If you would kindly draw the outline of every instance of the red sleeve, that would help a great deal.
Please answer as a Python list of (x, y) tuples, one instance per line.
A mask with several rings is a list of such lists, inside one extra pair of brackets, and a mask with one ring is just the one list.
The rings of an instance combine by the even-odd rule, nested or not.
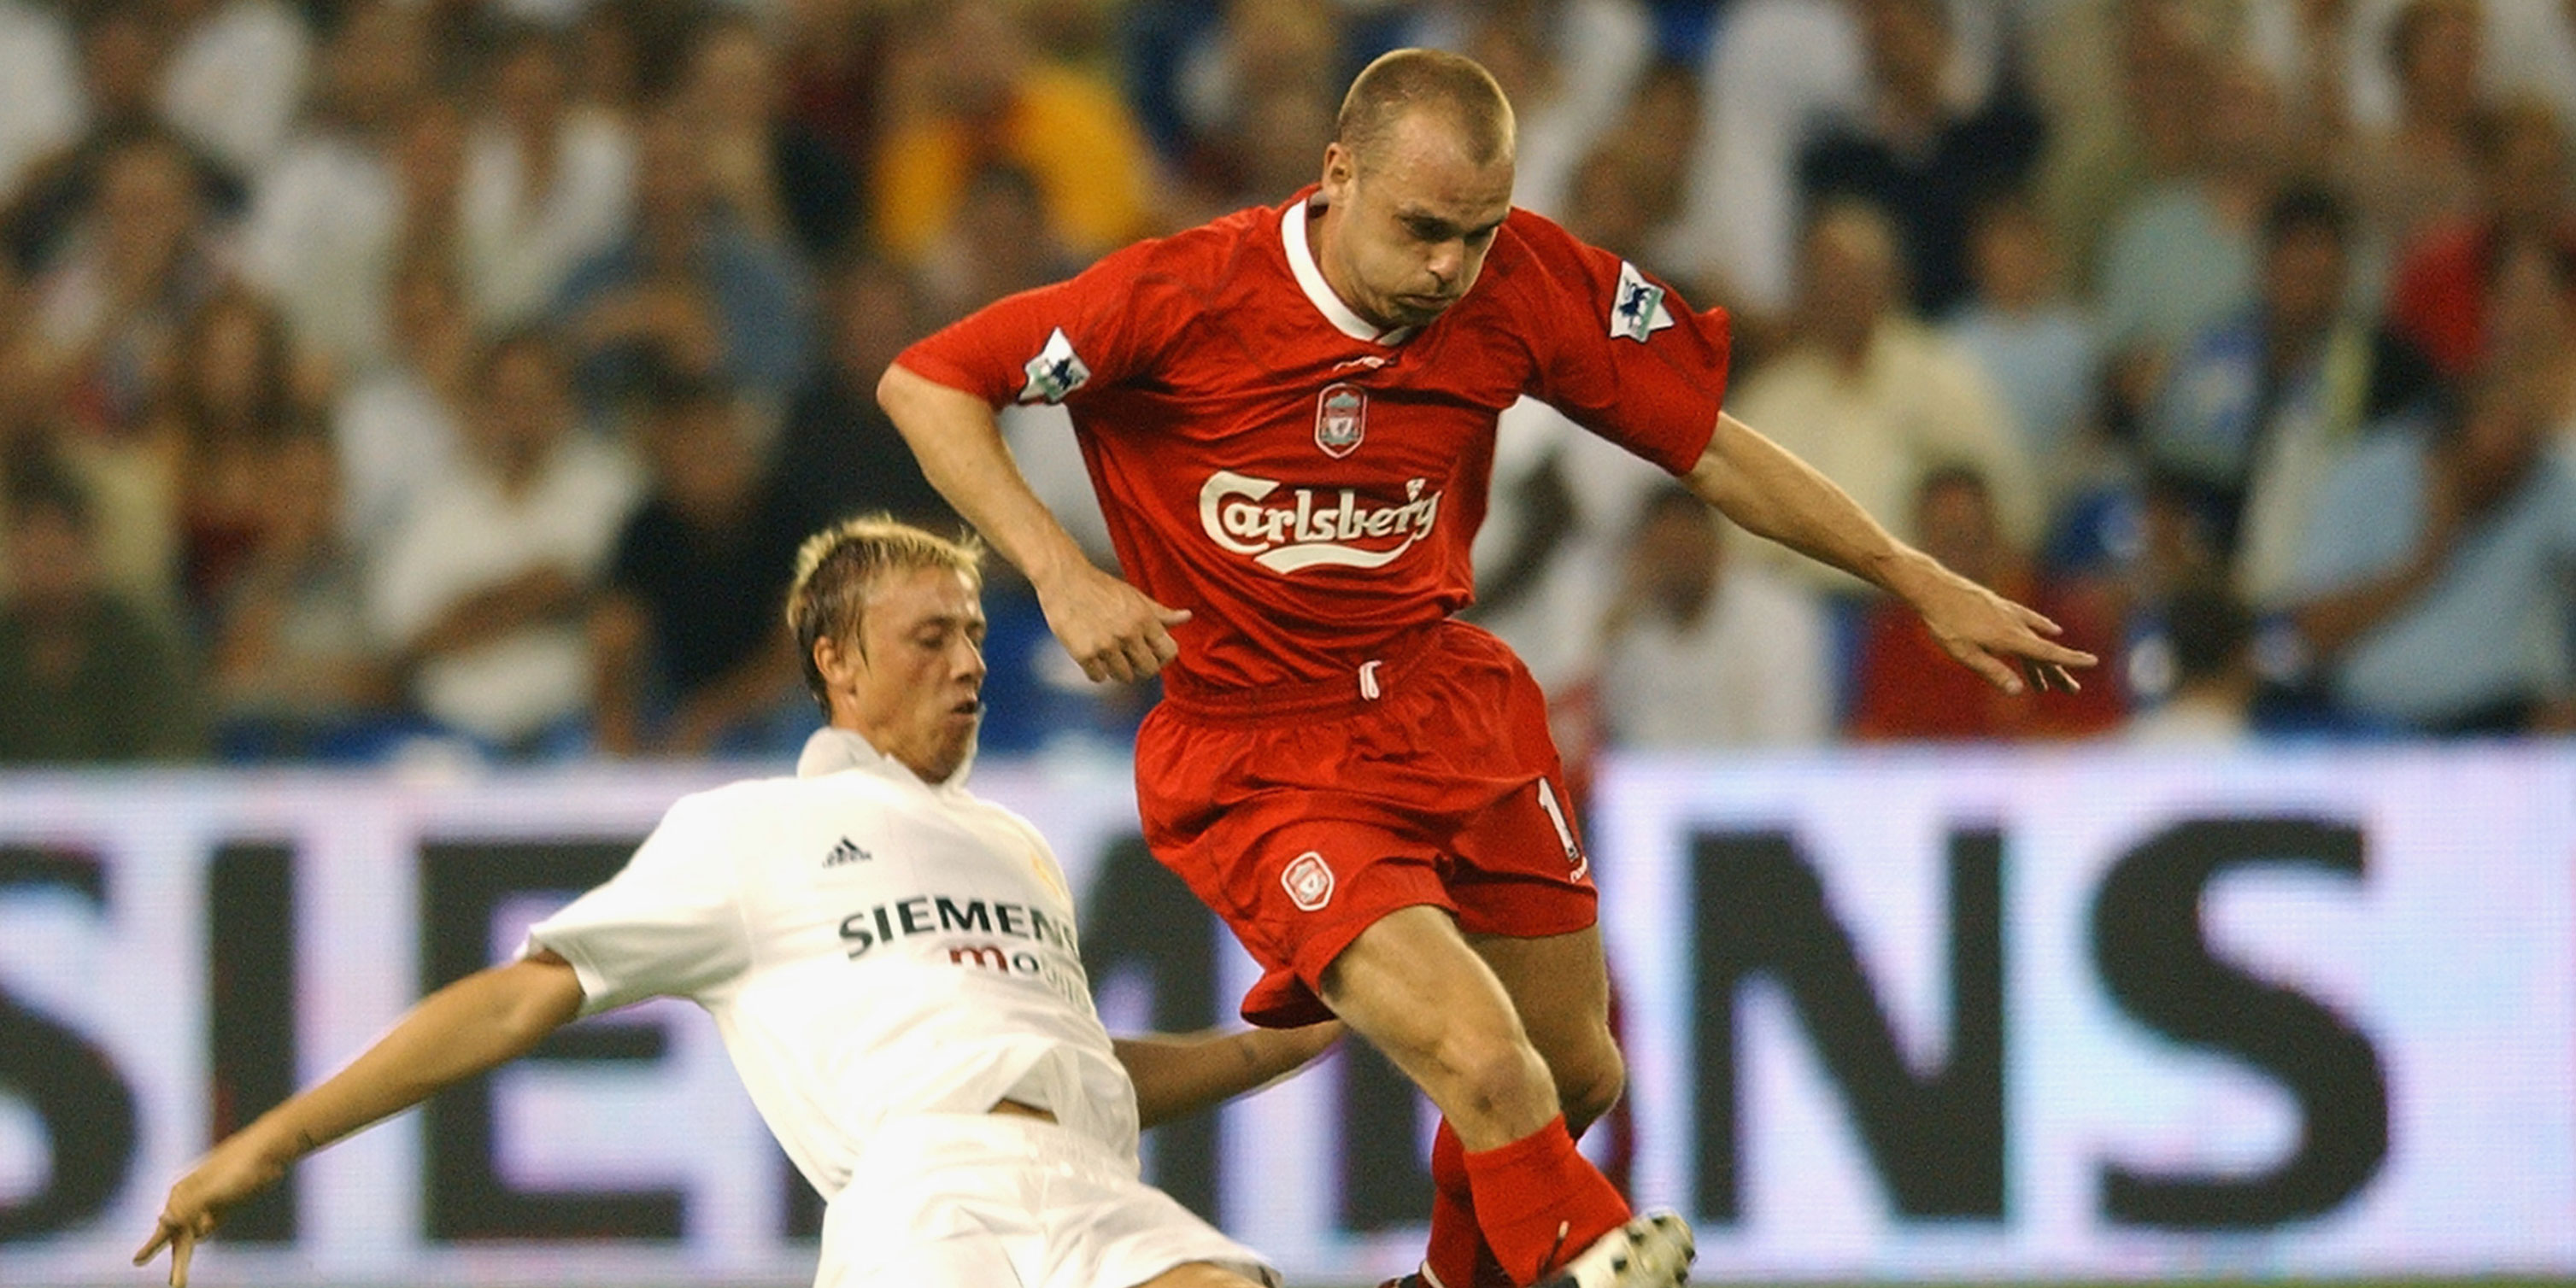
[(1528, 392), (1601, 436), (1679, 476), (1694, 467), (1714, 433), (1730, 367), (1731, 321), (1721, 308), (1695, 313), (1673, 289), (1609, 252), (1585, 244), (1538, 216), (1516, 210), (1511, 225), (1530, 251), (1526, 289), (1535, 295), (1524, 308), (1539, 374)]
[(1079, 401), (1085, 388), (1106, 388), (1148, 365), (1160, 337), (1170, 335), (1169, 322), (1153, 302), (1169, 294), (1141, 288), (1141, 280), (1161, 243), (1146, 242), (1110, 255), (1069, 280), (1008, 296), (913, 344), (896, 357), (897, 364), (934, 382), (974, 394), (998, 408), (1007, 404)]

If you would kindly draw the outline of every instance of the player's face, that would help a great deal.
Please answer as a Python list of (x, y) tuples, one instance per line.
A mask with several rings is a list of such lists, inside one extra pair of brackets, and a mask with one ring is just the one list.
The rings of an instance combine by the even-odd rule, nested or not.
[(926, 782), (943, 782), (955, 773), (972, 750), (982, 709), (979, 691), (987, 673), (981, 649), (987, 624), (975, 585), (961, 573), (930, 567), (891, 574), (868, 595), (862, 618), (858, 656), (845, 659), (856, 730), (879, 750), (908, 766)]
[(1415, 112), (1398, 120), (1372, 156), (1360, 159), (1337, 143), (1328, 147), (1321, 192), (1327, 206), (1317, 236), (1318, 260), (1329, 285), (1356, 313), (1382, 328), (1426, 325), (1465, 295), (1474, 283), (1510, 204), (1514, 169), (1509, 157), (1479, 166), (1466, 153), (1455, 127), (1431, 113)]

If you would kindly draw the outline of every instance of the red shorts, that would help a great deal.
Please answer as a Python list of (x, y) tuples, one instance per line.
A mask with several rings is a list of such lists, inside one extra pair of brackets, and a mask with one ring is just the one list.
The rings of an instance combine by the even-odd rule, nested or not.
[(1396, 909), (1427, 904), (1450, 910), (1466, 932), (1541, 937), (1582, 930), (1595, 922), (1597, 897), (1572, 819), (1540, 689), (1502, 641), (1474, 626), (1445, 621), (1415, 634), (1345, 682), (1272, 688), (1214, 697), (1168, 692), (1137, 735), (1136, 774), (1144, 835), (1153, 853), (1226, 921), (1266, 973), (1241, 1005), (1251, 1023), (1285, 1027), (1330, 1018), (1317, 993), (1322, 970), (1365, 928)]

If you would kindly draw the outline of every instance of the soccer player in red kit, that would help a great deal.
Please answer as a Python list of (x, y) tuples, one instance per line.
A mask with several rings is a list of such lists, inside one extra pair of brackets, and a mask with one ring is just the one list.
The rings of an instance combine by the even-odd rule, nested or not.
[[(1164, 696), (1137, 736), (1136, 773), (1147, 842), (1235, 931), (1266, 973), (1242, 1006), (1255, 1023), (1289, 1025), (1336, 1014), (1392, 1058), (1441, 1109), (1427, 1284), (1624, 1285), (1668, 1282), (1689, 1233), (1674, 1217), (1637, 1218), (1573, 1142), (1622, 1089), (1588, 863), (1570, 820), (1539, 689), (1504, 645), (1450, 615), (1472, 600), (1468, 550), (1484, 511), (1497, 413), (1526, 393), (1668, 470), (1743, 527), (1860, 575), (1914, 605), (1952, 654), (2010, 692), (2071, 683), (2062, 668), (2094, 661), (2047, 639), (2057, 628), (1899, 543), (1823, 477), (1721, 410), (1730, 336), (1723, 312), (1698, 313), (1635, 267), (1513, 207), (1511, 107), (1483, 68), (1454, 54), (1404, 49), (1367, 67), (1349, 90), (1316, 188), (1113, 254), (1070, 281), (1005, 299), (903, 352), (878, 395), (941, 492), (1032, 580), (1055, 635), (1095, 681), (1163, 676)], [(1093, 568), (1012, 466), (993, 413), (1010, 402), (1066, 405), (1116, 543), (1124, 580)]]

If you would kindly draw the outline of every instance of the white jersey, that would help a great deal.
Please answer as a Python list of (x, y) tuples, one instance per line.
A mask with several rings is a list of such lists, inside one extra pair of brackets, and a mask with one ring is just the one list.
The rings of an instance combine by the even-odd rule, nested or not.
[(839, 1195), (878, 1128), (903, 1115), (983, 1113), (1004, 1097), (1049, 1110), (1066, 1130), (1101, 1143), (1134, 1165), (1137, 1129), (1134, 1089), (1097, 1016), (1078, 954), (1070, 893), (1050, 848), (1028, 822), (963, 790), (964, 771), (933, 787), (849, 732), (825, 728), (808, 741), (796, 778), (741, 782), (681, 799), (618, 875), (531, 929), (522, 954), (551, 948), (577, 971), (586, 1015), (663, 994), (692, 998), (713, 1017), (749, 1094), (788, 1154), (826, 1199)]

